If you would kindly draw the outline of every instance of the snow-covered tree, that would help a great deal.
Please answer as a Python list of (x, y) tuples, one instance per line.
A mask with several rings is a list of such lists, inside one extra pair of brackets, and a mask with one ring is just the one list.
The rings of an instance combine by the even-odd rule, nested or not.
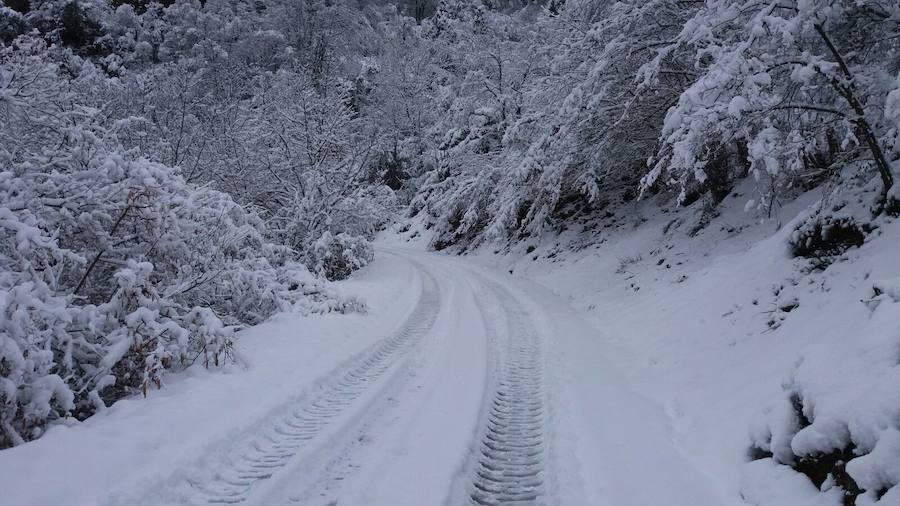
[(792, 187), (806, 188), (848, 167), (863, 167), (880, 177), (882, 191), (875, 208), (879, 211), (889, 204), (888, 196), (894, 180), (891, 157), (896, 149), (890, 132), (893, 127), (885, 114), (886, 99), (895, 87), (898, 6), (886, 1), (841, 1), (767, 2), (751, 0), (743, 2), (709, 1), (683, 27), (673, 43), (661, 48), (657, 57), (644, 70), (647, 80), (660, 77), (663, 62), (672, 54), (690, 48), (699, 77), (680, 96), (674, 107), (668, 112), (660, 136), (662, 146), (643, 184), (645, 189), (663, 177), (679, 182), (683, 195), (692, 182), (704, 183), (724, 151), (732, 154), (731, 158), (745, 158), (753, 174), (765, 184), (763, 204), (779, 192)]
[(330, 311), (359, 309), (358, 302), (337, 298), (311, 276), (292, 249), (271, 242), (264, 220), (220, 191), (188, 183), (177, 169), (143, 157), (140, 150), (123, 148), (106, 99), (120, 87), (120, 81), (108, 79), (95, 65), (66, 51), (48, 48), (42, 40), (25, 36), (0, 51), (0, 314), (0, 447), (38, 437), (47, 421), (70, 415), (83, 417), (124, 395), (162, 385), (164, 370), (184, 367), (198, 359), (208, 366), (220, 364), (230, 353), (232, 324), (256, 323), (278, 310)]

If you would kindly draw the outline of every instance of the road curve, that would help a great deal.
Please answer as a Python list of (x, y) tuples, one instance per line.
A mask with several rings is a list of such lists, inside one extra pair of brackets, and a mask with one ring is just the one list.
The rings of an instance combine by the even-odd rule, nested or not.
[(245, 436), (225, 443), (226, 457), (211, 472), (203, 473), (201, 468), (216, 457), (198, 457), (196, 468), (173, 473), (195, 477), (172, 496), (182, 503), (197, 505), (215, 504), (416, 506), (429, 505), (557, 505), (552, 496), (553, 473), (548, 458), (551, 442), (547, 434), (548, 414), (543, 336), (531, 318), (535, 307), (526, 307), (500, 277), (450, 257), (404, 250), (380, 249), (378, 254), (396, 256), (409, 263), (418, 274), (420, 296), (396, 330), (321, 378), (299, 400), (287, 401), (278, 415), (260, 421)]

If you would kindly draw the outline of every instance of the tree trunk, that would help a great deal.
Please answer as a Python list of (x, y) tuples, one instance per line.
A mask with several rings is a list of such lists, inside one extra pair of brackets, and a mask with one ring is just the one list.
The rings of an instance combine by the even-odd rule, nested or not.
[(854, 111), (854, 116), (851, 120), (857, 128), (872, 155), (883, 184), (881, 195), (876, 214), (880, 214), (888, 203), (888, 194), (893, 185), (894, 180), (890, 165), (881, 148), (873, 130), (865, 115), (865, 110), (856, 95), (853, 75), (843, 58), (828, 36), (821, 24), (816, 24), (815, 29), (826, 45), (836, 60), (845, 78), (845, 83), (835, 78), (831, 77), (831, 85), (848, 103)]

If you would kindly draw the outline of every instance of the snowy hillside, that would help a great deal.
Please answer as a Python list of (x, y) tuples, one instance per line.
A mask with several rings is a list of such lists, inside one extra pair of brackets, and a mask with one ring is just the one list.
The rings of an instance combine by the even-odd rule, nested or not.
[[(645, 399), (645, 406), (634, 408), (594, 391), (576, 404), (595, 403), (609, 411), (593, 430), (604, 433), (616, 457), (610, 462), (605, 449), (596, 472), (634, 481), (633, 474), (670, 475), (672, 470), (660, 457), (660, 436), (699, 469), (705, 485), (720, 492), (722, 503), (772, 505), (843, 504), (846, 487), (855, 494), (866, 491), (855, 504), (893, 504), (897, 501), (898, 457), (897, 443), (900, 301), (896, 295), (900, 222), (887, 219), (865, 244), (835, 258), (823, 271), (808, 259), (792, 258), (788, 241), (818, 195), (804, 195), (770, 220), (745, 211), (741, 192), (736, 191), (704, 229), (688, 236), (701, 209), (661, 210), (654, 202), (630, 206), (614, 216), (573, 226), (566, 232), (528, 241), (503, 251), (484, 247), (475, 256), (482, 263), (549, 288), (584, 316), (595, 328), (597, 342), (576, 351), (571, 364), (584, 363), (588, 370), (568, 379), (574, 383), (595, 381), (599, 391), (620, 385)], [(617, 493), (602, 492), (617, 504), (652, 504), (630, 490)]]

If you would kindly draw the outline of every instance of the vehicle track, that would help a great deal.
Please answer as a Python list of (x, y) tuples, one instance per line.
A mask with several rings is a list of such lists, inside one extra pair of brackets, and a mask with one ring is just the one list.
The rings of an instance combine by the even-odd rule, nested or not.
[(288, 406), (287, 413), (279, 417), (248, 443), (243, 446), (225, 469), (209, 480), (191, 483), (195, 496), (192, 502), (196, 504), (236, 504), (247, 500), (256, 484), (267, 479), (300, 453), (302, 449), (336, 418), (345, 411), (423, 337), (434, 324), (441, 306), (436, 281), (422, 269), (423, 289), (421, 297), (413, 311), (396, 332), (373, 345), (348, 364), (335, 370), (318, 382), (318, 386), (310, 395), (302, 397), (292, 409)]
[[(495, 293), (507, 322), (507, 339), (494, 345), (499, 371), (485, 410), (484, 420), (478, 447), (470, 461), (470, 478), (468, 498), (471, 504), (479, 506), (500, 505), (542, 505), (545, 494), (544, 462), (545, 458), (544, 422), (544, 406), (542, 386), (541, 343), (528, 314), (519, 308), (510, 294), (500, 286), (490, 283), (487, 287)], [(491, 333), (497, 338), (496, 328)]]

